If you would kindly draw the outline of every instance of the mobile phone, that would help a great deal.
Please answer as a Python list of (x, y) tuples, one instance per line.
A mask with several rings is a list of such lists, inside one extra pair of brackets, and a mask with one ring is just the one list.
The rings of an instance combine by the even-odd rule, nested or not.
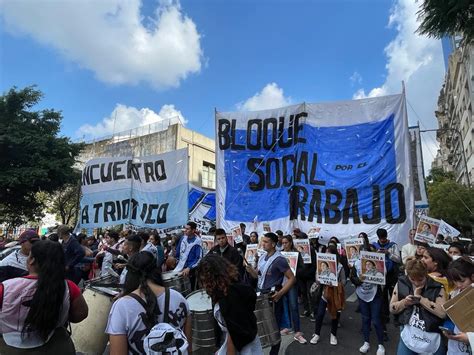
[(442, 326), (439, 326), (439, 329), (449, 335), (454, 335), (453, 330)]
[(421, 297), (419, 296), (412, 295), (411, 297), (413, 301), (415, 304), (419, 304), (421, 299)]

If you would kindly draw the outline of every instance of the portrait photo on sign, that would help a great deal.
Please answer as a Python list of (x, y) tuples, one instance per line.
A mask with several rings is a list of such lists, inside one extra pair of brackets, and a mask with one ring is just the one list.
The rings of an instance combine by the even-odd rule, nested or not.
[(243, 242), (242, 231), (240, 225), (236, 225), (238, 226), (234, 226), (231, 230), (234, 240), (234, 244), (238, 244)]
[(420, 220), (417, 227), (416, 231), (415, 240), (431, 244), (435, 244), (437, 233), (438, 235), (439, 226), (441, 221), (430, 217), (423, 216)]
[(360, 258), (360, 249), (363, 243), (363, 240), (359, 238), (352, 238), (354, 239), (349, 239), (344, 241), (344, 247), (349, 264), (354, 265), (355, 261), (359, 260)]
[(215, 241), (215, 237), (213, 236), (207, 235), (201, 235), (203, 254), (205, 255), (214, 247)]
[(257, 244), (248, 244), (246, 248), (245, 257), (246, 260), (249, 265), (255, 266), (258, 246)]
[(227, 234), (227, 236), (228, 244), (234, 247), (235, 243), (234, 240), (234, 236), (231, 234)]
[(337, 270), (336, 255), (332, 254), (322, 253), (317, 253), (317, 279), (320, 283), (333, 286), (337, 286), (338, 282), (337, 277)]
[(281, 253), (286, 259), (294, 275), (296, 276), (298, 259), (298, 252), (281, 252)]
[(386, 272), (385, 267), (385, 255), (380, 253), (362, 251), (360, 254), (361, 266), (361, 273), (360, 277), (364, 282), (382, 285), (385, 285), (385, 276)]
[(311, 263), (311, 259), (310, 244), (309, 239), (293, 239), (294, 247), (295, 245), (296, 250), (300, 253), (304, 263), (306, 264), (310, 264)]
[(309, 239), (312, 239), (319, 238), (320, 235), (321, 227), (311, 227), (308, 231), (308, 233), (307, 234)]
[(271, 232), (271, 228), (269, 223), (263, 223), (263, 229), (264, 233), (266, 233)]

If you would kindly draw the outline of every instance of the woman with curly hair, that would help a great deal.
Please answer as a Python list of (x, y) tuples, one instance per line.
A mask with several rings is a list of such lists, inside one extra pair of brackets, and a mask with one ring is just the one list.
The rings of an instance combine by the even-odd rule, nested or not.
[(214, 316), (220, 327), (224, 335), (224, 342), (217, 352), (216, 355), (237, 354), (246, 355), (263, 354), (261, 344), (257, 332), (257, 321), (254, 313), (256, 301), (256, 294), (252, 288), (238, 282), (239, 278), (239, 274), (237, 268), (221, 256), (214, 254), (210, 254), (202, 259), (198, 267), (199, 280), (201, 285), (210, 297), (214, 306)]

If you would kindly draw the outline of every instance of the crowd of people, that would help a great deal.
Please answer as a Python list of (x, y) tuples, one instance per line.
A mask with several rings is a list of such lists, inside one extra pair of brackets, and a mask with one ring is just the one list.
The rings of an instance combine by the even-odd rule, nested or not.
[[(67, 331), (67, 324), (80, 322), (88, 316), (88, 307), (80, 289), (88, 279), (115, 277), (121, 290), (112, 306), (104, 332), (109, 335), (110, 354), (140, 354), (177, 349), (183, 354), (192, 352), (192, 313), (187, 299), (180, 293), (164, 286), (163, 272), (172, 271), (190, 280), (191, 290), (202, 289), (210, 296), (215, 321), (217, 354), (263, 354), (255, 314), (257, 295), (267, 293), (272, 302), (276, 321), (281, 335), (293, 334), (294, 340), (302, 344), (318, 345), (326, 335), (331, 345), (337, 346), (341, 315), (345, 308), (346, 290), (350, 281), (355, 287), (361, 324), (361, 340), (360, 353), (367, 353), (371, 350), (370, 337), (371, 328), (375, 330), (377, 355), (384, 355), (388, 324), (392, 319), (401, 331), (397, 354), (471, 354), (474, 334), (461, 332), (447, 317), (443, 304), (474, 284), (473, 245), (465, 245), (458, 240), (448, 242), (439, 235), (437, 239), (438, 246), (414, 240), (415, 230), (410, 230), (409, 243), (401, 247), (391, 240), (385, 229), (378, 229), (375, 242), (371, 243), (366, 233), (360, 233), (361, 250), (385, 255), (385, 285), (367, 282), (362, 269), (378, 277), (374, 262), (362, 265), (361, 260), (350, 262), (338, 237), (333, 237), (323, 245), (318, 238), (310, 238), (298, 228), (288, 235), (281, 231), (245, 234), (245, 225), (241, 225), (242, 239), (234, 245), (230, 245), (227, 231), (219, 228), (208, 231), (215, 237), (215, 247), (205, 251), (195, 222), (187, 222), (182, 235), (167, 236), (162, 239), (156, 231), (106, 231), (103, 237), (72, 234), (69, 227), (61, 226), (46, 238), (41, 238), (32, 230), (25, 231), (18, 237), (19, 249), (0, 261), (0, 354), (25, 354), (33, 350), (40, 354), (74, 354), (74, 345)], [(319, 273), (332, 273), (337, 282), (333, 285), (317, 282), (317, 253), (335, 255), (337, 267), (332, 271), (327, 264), (321, 263)], [(294, 247), (296, 239), (310, 239), (310, 263), (304, 263), (302, 251)], [(258, 244), (261, 249), (252, 263), (245, 258), (245, 251), (248, 244)], [(303, 317), (314, 322), (314, 333), (310, 336), (302, 332), (301, 321)], [(295, 274), (284, 255), (288, 252), (298, 253)], [(271, 346), (270, 354), (278, 354), (281, 345), (277, 342)], [(323, 330), (326, 312), (331, 318), (329, 330)]]

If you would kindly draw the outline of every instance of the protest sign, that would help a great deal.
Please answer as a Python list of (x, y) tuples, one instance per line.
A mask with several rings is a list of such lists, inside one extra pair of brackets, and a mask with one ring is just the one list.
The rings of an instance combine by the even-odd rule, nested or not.
[(232, 226), (231, 231), (234, 239), (234, 243), (237, 244), (241, 243), (243, 242), (242, 231), (240, 225), (237, 225), (233, 227)]
[(449, 250), (450, 245), (446, 244), (439, 244), (433, 243), (435, 244), (430, 244), (430, 246), (436, 248), (444, 250), (446, 252), (448, 252), (448, 248)]
[(256, 260), (258, 245), (256, 244), (248, 244), (246, 248), (245, 257), (246, 261), (252, 266), (255, 266), (256, 264)]
[(213, 248), (215, 241), (215, 237), (213, 236), (207, 235), (201, 235), (203, 254), (205, 255)]
[(361, 267), (361, 272), (360, 279), (367, 283), (371, 283), (381, 285), (385, 285), (385, 273), (386, 275), (385, 266), (385, 255), (381, 253), (361, 251), (360, 253)]
[(448, 237), (456, 237), (460, 235), (460, 231), (459, 231), (455, 228), (443, 220), (441, 220), (441, 222), (439, 225), (438, 234), (442, 234), (445, 238)]
[(337, 267), (336, 256), (335, 254), (321, 253), (317, 253), (317, 280), (322, 284), (333, 286), (338, 286), (337, 271)]
[(307, 234), (309, 239), (314, 239), (319, 238), (321, 227), (311, 227), (308, 232)]
[(311, 262), (311, 257), (310, 244), (309, 239), (293, 239), (293, 243), (295, 248), (301, 255), (304, 263), (306, 264), (310, 264)]
[(355, 261), (357, 261), (360, 257), (360, 249), (363, 244), (363, 240), (359, 238), (350, 238), (352, 239), (345, 240), (344, 243), (344, 247), (349, 264), (354, 265)]
[(163, 228), (186, 224), (188, 216), (188, 167), (187, 148), (162, 154), (144, 157), (110, 157), (93, 159), (87, 162), (82, 172), (82, 196), (80, 204), (79, 228), (91, 228), (122, 224), (130, 224), (138, 227), (151, 228)]
[(298, 256), (298, 252), (281, 252), (281, 253), (286, 259), (287, 260), (290, 267), (290, 268), (295, 276), (296, 276), (297, 268)]
[(263, 229), (264, 233), (266, 233), (271, 232), (271, 228), (269, 223), (263, 223)]
[(235, 245), (234, 237), (233, 234), (227, 234), (227, 238), (228, 244), (234, 247)]
[(217, 194), (220, 198), (217, 207), (217, 224), (227, 230), (241, 222), (250, 224), (258, 217), (259, 222), (263, 223), (264, 229), (280, 230), (287, 234), (295, 228), (306, 231), (315, 225), (328, 230), (328, 235), (347, 235), (365, 232), (374, 236), (378, 228), (385, 228), (393, 241), (404, 245), (412, 222), (414, 204), (409, 153), (408, 127), (404, 94), (366, 99), (322, 104), (299, 104), (275, 109), (251, 112), (216, 112), (216, 148)]
[(439, 226), (441, 221), (427, 216), (421, 217), (417, 227), (415, 236), (414, 240), (424, 242), (430, 244), (434, 244), (436, 240), (436, 235), (437, 237)]

